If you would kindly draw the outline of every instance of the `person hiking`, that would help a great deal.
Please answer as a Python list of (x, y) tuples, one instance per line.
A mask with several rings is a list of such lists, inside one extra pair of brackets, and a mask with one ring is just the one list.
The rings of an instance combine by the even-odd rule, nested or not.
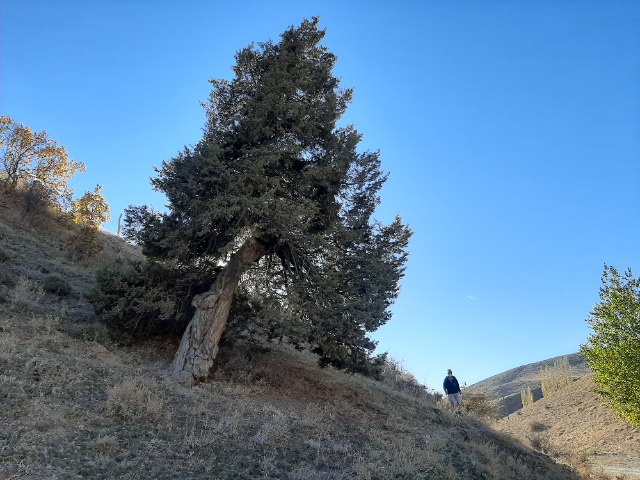
[(448, 397), (451, 406), (455, 413), (460, 413), (460, 407), (462, 403), (461, 390), (458, 382), (455, 376), (453, 376), (451, 368), (447, 370), (447, 375), (444, 380), (443, 386), (445, 393)]

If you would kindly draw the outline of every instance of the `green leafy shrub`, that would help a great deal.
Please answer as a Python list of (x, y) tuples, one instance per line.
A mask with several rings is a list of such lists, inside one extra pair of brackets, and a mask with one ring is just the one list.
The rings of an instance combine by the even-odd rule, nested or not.
[(589, 336), (587, 343), (580, 346), (580, 353), (587, 358), (588, 363), (594, 372), (593, 381), (598, 387), (598, 392), (617, 414), (636, 428), (640, 427), (640, 348), (640, 279), (634, 276), (630, 268), (622, 275), (613, 267), (605, 265), (602, 281), (603, 285), (600, 289), (600, 302), (595, 305), (587, 320), (594, 333)]

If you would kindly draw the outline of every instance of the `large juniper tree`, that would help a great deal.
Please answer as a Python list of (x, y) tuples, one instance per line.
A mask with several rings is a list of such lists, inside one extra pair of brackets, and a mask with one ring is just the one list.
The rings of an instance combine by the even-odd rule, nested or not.
[(366, 335), (390, 319), (389, 307), (396, 297), (407, 256), (406, 250), (411, 232), (398, 218), (387, 226), (372, 219), (386, 175), (381, 172), (378, 152), (358, 152), (360, 136), (354, 128), (336, 126), (352, 98), (352, 90), (342, 89), (332, 71), (337, 58), (320, 44), (324, 35), (316, 18), (284, 31), (278, 43), (270, 41), (238, 51), (232, 80), (213, 79), (213, 90), (205, 106), (207, 120), (202, 141), (162, 165), (151, 183), (168, 198), (168, 213), (145, 215), (144, 209), (129, 209), (131, 220), (128, 233), (142, 243), (148, 256), (184, 269), (216, 272), (209, 290), (193, 298), (194, 314), (185, 331), (174, 364), (174, 370), (190, 372), (197, 381), (209, 375), (239, 282), (245, 296), (260, 304), (263, 312), (274, 312), (271, 329), (298, 345), (309, 347), (319, 354), (323, 363), (365, 372), (375, 343)]

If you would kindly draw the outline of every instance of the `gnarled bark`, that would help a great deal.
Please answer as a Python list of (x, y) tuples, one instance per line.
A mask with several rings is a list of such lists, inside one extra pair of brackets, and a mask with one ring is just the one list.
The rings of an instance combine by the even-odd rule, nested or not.
[(268, 252), (268, 248), (266, 244), (253, 236), (246, 241), (240, 249), (233, 255), (228, 263), (217, 276), (209, 291), (194, 297), (192, 304), (196, 307), (196, 311), (185, 332), (173, 363), (173, 372), (180, 372), (184, 371), (191, 373), (196, 382), (204, 380), (208, 375), (219, 350), (219, 341), (224, 331), (235, 292), (242, 274), (250, 264), (256, 262)]

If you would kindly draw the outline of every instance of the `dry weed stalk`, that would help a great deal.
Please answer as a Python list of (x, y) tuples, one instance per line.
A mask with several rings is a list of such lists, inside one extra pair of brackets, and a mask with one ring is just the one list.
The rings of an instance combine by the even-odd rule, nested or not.
[(12, 307), (32, 306), (38, 304), (42, 299), (45, 293), (42, 286), (25, 275), (21, 275), (9, 296), (9, 302)]
[(31, 332), (35, 335), (39, 334), (50, 335), (55, 331), (57, 326), (60, 324), (61, 320), (60, 316), (50, 313), (42, 315), (37, 315), (32, 312), (30, 321), (28, 323), (28, 327)]

